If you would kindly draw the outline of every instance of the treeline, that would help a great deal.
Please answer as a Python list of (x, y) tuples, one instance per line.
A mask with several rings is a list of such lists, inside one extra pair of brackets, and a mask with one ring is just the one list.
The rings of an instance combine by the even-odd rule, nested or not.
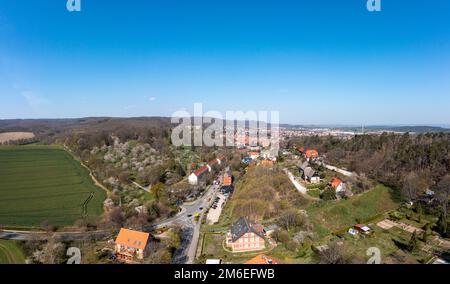
[[(384, 133), (380, 135), (359, 135), (347, 140), (330, 137), (322, 137), (314, 136), (290, 141), (290, 146), (299, 145), (310, 148), (317, 148), (326, 161), (336, 166), (343, 167), (400, 190), (405, 201), (413, 201), (419, 206), (424, 206), (430, 213), (439, 217), (440, 232), (446, 235), (450, 232), (447, 228), (448, 204), (450, 193), (450, 133), (400, 134)], [(428, 200), (423, 200), (427, 191), (432, 194)]]
[(11, 140), (1, 143), (0, 144), (1, 145), (26, 145), (35, 143), (39, 142), (39, 139), (36, 137), (32, 138), (20, 139), (15, 140)]
[(402, 135), (386, 133), (379, 135), (359, 135), (349, 140), (345, 140), (332, 137), (317, 137), (319, 136), (308, 137), (292, 142), (306, 147), (318, 149), (328, 162), (371, 177), (392, 186), (401, 187), (407, 174), (414, 172), (420, 173), (427, 181), (429, 187), (435, 184), (444, 176), (450, 172), (450, 134), (446, 133), (433, 133), (414, 135), (407, 133)]

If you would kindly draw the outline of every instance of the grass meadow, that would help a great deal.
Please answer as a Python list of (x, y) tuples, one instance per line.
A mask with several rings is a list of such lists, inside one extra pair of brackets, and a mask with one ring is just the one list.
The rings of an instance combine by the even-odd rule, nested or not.
[[(4, 146), (0, 147), (0, 226), (13, 227), (31, 227), (40, 226), (44, 220), (54, 225), (71, 225), (77, 220), (82, 218), (95, 219), (103, 213), (102, 203), (106, 196), (105, 192), (94, 184), (87, 170), (68, 153), (58, 146)], [(86, 216), (83, 212), (83, 204), (93, 192), (93, 197), (87, 205)]]

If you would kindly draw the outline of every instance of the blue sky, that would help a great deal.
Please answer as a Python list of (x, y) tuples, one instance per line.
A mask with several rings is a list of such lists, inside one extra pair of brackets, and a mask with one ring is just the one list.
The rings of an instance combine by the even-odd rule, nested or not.
[(157, 0), (81, 0), (83, 11), (70, 13), (66, 9), (66, 0), (1, 0), (0, 8), (0, 119), (19, 118), (52, 118), (98, 116), (168, 116), (180, 109), (192, 110), (194, 102), (203, 102), (205, 110), (279, 110), (281, 122), (305, 124), (450, 124), (450, 0), (382, 0), (382, 12), (371, 13), (366, 10), (366, 0)]

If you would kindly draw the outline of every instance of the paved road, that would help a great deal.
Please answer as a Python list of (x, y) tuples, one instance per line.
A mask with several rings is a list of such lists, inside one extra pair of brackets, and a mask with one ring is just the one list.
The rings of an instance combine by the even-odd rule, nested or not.
[(334, 166), (326, 164), (326, 163), (321, 162), (321, 165), (330, 170), (333, 171), (337, 172), (343, 175), (348, 177), (357, 176), (357, 174), (353, 172), (348, 171)]
[(182, 242), (179, 249), (176, 251), (173, 262), (176, 263), (187, 263), (189, 264), (194, 262), (200, 233), (201, 221), (195, 221), (193, 216), (197, 213), (201, 214), (199, 220), (203, 220), (204, 213), (214, 200), (214, 197), (217, 193), (220, 187), (219, 185), (211, 185), (206, 190), (204, 194), (194, 202), (186, 203), (181, 206), (181, 211), (175, 216), (147, 227), (146, 226), (145, 231), (150, 232), (162, 228), (174, 225), (180, 226), (183, 230)]
[(291, 182), (300, 193), (305, 194), (307, 193), (307, 188), (300, 183), (296, 178), (289, 170), (285, 168), (284, 170), (285, 172), (288, 176)]

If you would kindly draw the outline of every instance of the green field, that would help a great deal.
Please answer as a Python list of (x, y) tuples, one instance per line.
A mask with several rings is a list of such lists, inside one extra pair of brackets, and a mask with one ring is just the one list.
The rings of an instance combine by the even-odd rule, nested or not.
[(25, 257), (21, 248), (17, 244), (15, 241), (12, 241), (0, 240), (0, 264), (24, 264), (25, 262)]
[(374, 188), (360, 195), (351, 198), (347, 200), (331, 201), (324, 202), (319, 206), (313, 205), (307, 210), (313, 224), (315, 224), (315, 228), (320, 236), (325, 236), (337, 230), (345, 228), (346, 226), (350, 227), (359, 222), (363, 222), (377, 215), (397, 208), (399, 204), (397, 193), (392, 189), (382, 185), (379, 185)]
[[(38, 226), (45, 220), (54, 225), (71, 225), (86, 214), (86, 218), (93, 219), (103, 213), (102, 203), (107, 195), (103, 190), (95, 186), (86, 169), (68, 153), (59, 147), (55, 146), (5, 146), (0, 148), (0, 226)], [(85, 212), (82, 204), (89, 199)]]

